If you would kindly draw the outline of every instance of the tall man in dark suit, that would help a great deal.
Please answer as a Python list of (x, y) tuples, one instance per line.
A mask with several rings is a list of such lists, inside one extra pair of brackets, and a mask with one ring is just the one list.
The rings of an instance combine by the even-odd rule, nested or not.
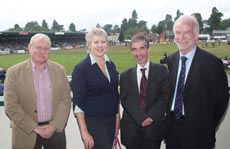
[[(155, 64), (149, 61), (148, 55), (150, 50), (148, 41), (144, 35), (133, 35), (130, 45), (131, 52), (135, 59), (136, 59), (137, 65), (123, 72), (120, 77), (120, 83), (121, 103), (123, 107), (123, 114), (120, 127), (121, 131), (121, 141), (124, 146), (128, 149), (160, 149), (160, 145), (163, 137), (164, 132), (165, 114), (167, 102), (166, 86), (167, 80), (167, 70), (164, 66), (159, 64)], [(140, 71), (145, 68), (145, 72)]]
[[(166, 141), (166, 149), (212, 149), (215, 145), (215, 136), (216, 130), (225, 111), (229, 101), (229, 95), (227, 77), (221, 60), (215, 56), (199, 48), (196, 44), (199, 33), (199, 25), (195, 17), (186, 15), (182, 15), (174, 24), (174, 29), (175, 41), (179, 49), (179, 50), (167, 58), (169, 73), (169, 82), (170, 100), (168, 110), (169, 129)], [(184, 64), (181, 57), (185, 57), (186, 60)]]

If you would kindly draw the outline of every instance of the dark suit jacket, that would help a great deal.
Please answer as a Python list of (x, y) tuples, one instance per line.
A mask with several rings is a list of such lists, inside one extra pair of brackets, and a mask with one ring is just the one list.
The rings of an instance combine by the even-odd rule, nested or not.
[[(224, 72), (223, 64), (221, 60), (215, 56), (197, 47), (187, 78), (184, 89), (183, 96), (185, 111), (185, 120), (189, 128), (189, 132), (184, 132), (190, 135), (191, 142), (193, 142), (194, 147), (201, 146), (201, 144), (205, 146), (213, 146), (215, 143), (215, 132), (221, 118), (225, 111), (228, 104), (229, 98), (228, 83), (225, 71)], [(168, 119), (170, 122), (170, 117), (173, 118), (170, 111), (174, 93), (176, 80), (179, 61), (179, 51), (168, 57), (169, 81), (169, 90), (171, 91), (170, 100), (168, 108)]]
[(168, 75), (167, 69), (163, 65), (150, 63), (147, 87), (146, 108), (146, 112), (142, 111), (139, 105), (139, 94), (137, 80), (136, 67), (131, 68), (122, 73), (120, 79), (120, 83), (121, 91), (120, 89), (121, 97), (121, 103), (123, 107), (123, 115), (121, 121), (121, 143), (128, 146), (131, 142), (137, 127), (138, 128), (141, 127), (141, 124), (146, 118), (151, 117), (155, 123), (150, 126), (146, 126), (146, 132), (150, 139), (153, 139), (158, 141), (162, 139), (164, 127), (162, 124), (165, 119), (165, 114), (167, 99), (165, 87), (167, 82), (167, 73)]
[(96, 63), (92, 65), (91, 62), (89, 55), (87, 55), (87, 57), (78, 64), (75, 67), (73, 71), (72, 76), (71, 86), (73, 93), (73, 108), (75, 108), (75, 104), (76, 105), (81, 108), (86, 116), (114, 116), (118, 111), (119, 102), (118, 85), (118, 78), (119, 76), (115, 66), (113, 62), (112, 61), (106, 62), (107, 68), (110, 75), (110, 83), (104, 74), (102, 72), (99, 67)]

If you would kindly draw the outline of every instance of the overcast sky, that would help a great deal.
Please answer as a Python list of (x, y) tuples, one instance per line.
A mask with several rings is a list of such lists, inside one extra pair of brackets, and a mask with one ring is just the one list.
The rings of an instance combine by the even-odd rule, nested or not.
[(224, 19), (230, 18), (230, 0), (155, 0), (109, 0), (35, 0), (0, 0), (0, 32), (10, 28), (13, 28), (15, 24), (19, 24), (20, 27), (25, 27), (27, 22), (36, 21), (41, 25), (43, 19), (45, 19), (50, 29), (54, 18), (59, 24), (64, 25), (65, 30), (68, 30), (70, 23), (74, 23), (77, 31), (85, 28), (88, 30), (95, 26), (98, 22), (102, 27), (106, 24), (118, 25), (120, 26), (124, 18), (128, 19), (132, 17), (132, 11), (136, 10), (138, 17), (138, 21), (142, 20), (147, 21), (148, 29), (154, 24), (158, 25), (158, 22), (165, 19), (166, 14), (171, 14), (174, 20), (175, 15), (177, 10), (185, 14), (200, 13), (204, 21), (210, 17), (212, 8), (215, 7), (225, 15), (221, 18)]

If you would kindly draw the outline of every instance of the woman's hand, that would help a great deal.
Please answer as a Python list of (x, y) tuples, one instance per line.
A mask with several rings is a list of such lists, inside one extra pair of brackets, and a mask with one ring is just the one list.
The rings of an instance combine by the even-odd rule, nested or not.
[(90, 132), (82, 132), (81, 136), (82, 134), (82, 138), (85, 148), (86, 149), (92, 149), (94, 145), (94, 141), (92, 136), (88, 133)]

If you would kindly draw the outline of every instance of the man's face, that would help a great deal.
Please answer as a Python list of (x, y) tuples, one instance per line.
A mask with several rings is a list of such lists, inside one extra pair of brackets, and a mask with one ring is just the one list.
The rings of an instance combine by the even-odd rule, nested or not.
[(32, 59), (34, 63), (39, 65), (42, 64), (46, 63), (49, 57), (50, 51), (50, 47), (51, 49), (49, 42), (43, 39), (39, 40), (35, 40), (32, 44), (28, 45), (28, 48)]
[(193, 24), (190, 23), (186, 21), (181, 20), (181, 21), (176, 23), (174, 30), (175, 37), (175, 41), (178, 47), (181, 51), (182, 53), (186, 53), (192, 50), (195, 45), (196, 45), (196, 41), (198, 38), (199, 33), (194, 33), (193, 27), (194, 28)]
[(143, 66), (147, 63), (148, 59), (149, 48), (147, 48), (144, 41), (139, 41), (132, 43), (131, 48), (131, 52), (134, 57), (136, 60), (136, 62), (142, 66)]

